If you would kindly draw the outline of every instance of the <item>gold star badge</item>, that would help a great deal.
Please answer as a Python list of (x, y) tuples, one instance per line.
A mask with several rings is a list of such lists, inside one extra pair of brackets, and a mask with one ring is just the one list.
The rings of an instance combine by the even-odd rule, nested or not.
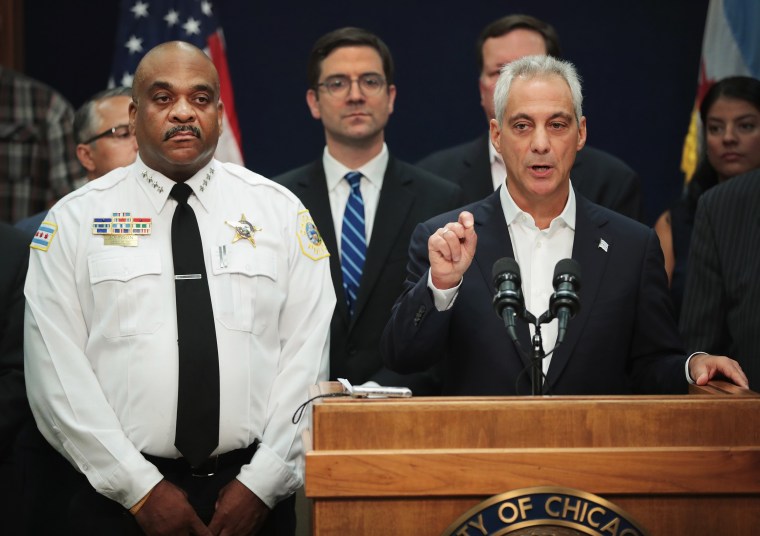
[(233, 243), (241, 239), (246, 239), (256, 248), (254, 233), (262, 231), (262, 228), (256, 226), (249, 222), (244, 214), (241, 214), (241, 217), (239, 221), (226, 221), (224, 222), (235, 230), (235, 235), (232, 241)]

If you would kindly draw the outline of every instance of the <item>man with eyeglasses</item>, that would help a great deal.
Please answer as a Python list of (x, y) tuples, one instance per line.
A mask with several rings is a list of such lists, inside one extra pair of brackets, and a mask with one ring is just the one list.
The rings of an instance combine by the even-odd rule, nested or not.
[(397, 89), (393, 82), (393, 61), (387, 45), (374, 34), (360, 28), (344, 27), (322, 36), (313, 46), (307, 66), (308, 86), (306, 101), (312, 116), (323, 124), (327, 144), (320, 159), (275, 178), (298, 196), (315, 218), (331, 256), (330, 261), (333, 284), (338, 299), (331, 326), (330, 379), (342, 377), (355, 384), (370, 382), (387, 385), (407, 385), (417, 394), (430, 394), (436, 392), (432, 376), (426, 373), (406, 376), (396, 374), (383, 367), (379, 347), (380, 337), (405, 278), (406, 253), (414, 225), (438, 213), (455, 208), (461, 203), (459, 187), (393, 157), (385, 144), (384, 129), (393, 110)]
[(95, 179), (119, 167), (127, 166), (135, 161), (138, 149), (136, 139), (129, 129), (129, 104), (131, 100), (132, 90), (128, 87), (119, 87), (101, 92), (95, 95), (76, 112), (74, 125), (78, 143), (77, 156), (81, 164), (87, 171), (87, 180)]
[[(74, 132), (77, 143), (76, 156), (86, 171), (86, 176), (74, 184), (78, 187), (87, 182), (102, 176), (114, 169), (126, 166), (134, 162), (137, 154), (137, 144), (134, 135), (129, 131), (128, 116), (129, 103), (131, 99), (131, 87), (117, 87), (99, 92), (93, 96), (76, 111), (74, 118)], [(15, 225), (32, 236), (39, 228), (48, 211), (44, 211), (19, 221)]]

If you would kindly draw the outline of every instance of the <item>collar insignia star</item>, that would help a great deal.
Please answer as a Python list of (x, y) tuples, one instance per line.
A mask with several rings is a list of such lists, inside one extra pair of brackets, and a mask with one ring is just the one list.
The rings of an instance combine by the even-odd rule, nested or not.
[(241, 217), (239, 221), (226, 221), (224, 222), (235, 230), (235, 235), (232, 241), (233, 243), (245, 238), (247, 240), (253, 245), (254, 249), (256, 246), (254, 234), (263, 230), (261, 228), (256, 226), (247, 220), (245, 215), (241, 213)]

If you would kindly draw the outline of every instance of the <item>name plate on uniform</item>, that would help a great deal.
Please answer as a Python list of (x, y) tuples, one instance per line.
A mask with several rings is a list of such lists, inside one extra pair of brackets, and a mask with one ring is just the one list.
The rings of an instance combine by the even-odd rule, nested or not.
[(109, 246), (135, 247), (138, 246), (138, 237), (134, 235), (104, 235), (104, 245)]

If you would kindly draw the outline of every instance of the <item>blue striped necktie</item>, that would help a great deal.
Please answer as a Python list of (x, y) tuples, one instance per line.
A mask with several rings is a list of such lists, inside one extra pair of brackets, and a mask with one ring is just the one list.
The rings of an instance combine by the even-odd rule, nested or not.
[(362, 271), (366, 256), (366, 246), (364, 210), (364, 202), (360, 191), (361, 173), (353, 171), (348, 173), (344, 177), (349, 183), (351, 190), (345, 209), (342, 226), (341, 245), (341, 263), (343, 279), (343, 286), (350, 316), (354, 315), (354, 308), (357, 298)]

